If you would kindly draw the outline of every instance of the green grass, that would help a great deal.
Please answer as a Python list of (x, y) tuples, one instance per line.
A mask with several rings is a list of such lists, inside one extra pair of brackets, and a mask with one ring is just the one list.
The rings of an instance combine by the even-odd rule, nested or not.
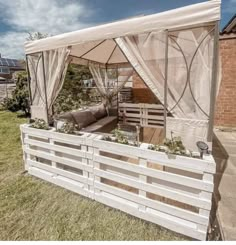
[(23, 173), (23, 165), (19, 126), (22, 123), (26, 122), (26, 119), (17, 117), (17, 114), (8, 112), (0, 111), (0, 240), (183, 240), (187, 238), (153, 224), (144, 221), (103, 205), (97, 202), (88, 199), (56, 186), (40, 180)]

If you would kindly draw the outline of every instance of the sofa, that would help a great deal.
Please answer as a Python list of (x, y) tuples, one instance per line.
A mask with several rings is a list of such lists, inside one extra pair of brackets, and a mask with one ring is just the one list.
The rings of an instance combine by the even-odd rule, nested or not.
[(117, 115), (117, 109), (110, 109), (108, 112), (103, 104), (93, 106), (86, 109), (68, 112), (61, 114), (58, 115), (57, 118), (58, 121), (65, 121), (70, 122), (74, 124), (77, 124), (82, 132), (91, 132), (89, 133), (100, 132), (107, 133), (111, 131), (115, 128), (116, 128), (118, 120)]

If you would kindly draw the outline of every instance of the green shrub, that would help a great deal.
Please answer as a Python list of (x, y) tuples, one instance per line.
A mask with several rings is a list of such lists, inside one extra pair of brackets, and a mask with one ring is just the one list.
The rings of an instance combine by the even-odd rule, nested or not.
[(81, 106), (86, 105), (90, 102), (90, 89), (84, 89), (84, 86), (82, 80), (91, 79), (92, 77), (88, 67), (74, 64), (72, 64), (68, 66), (68, 68), (67, 73), (65, 79), (64, 84), (53, 106), (55, 114), (59, 114), (63, 112), (79, 109)]
[(13, 112), (17, 112), (19, 110), (19, 106), (16, 100), (12, 98), (4, 98), (2, 104), (3, 108), (6, 110), (12, 111)]
[(27, 78), (27, 73), (24, 71), (17, 73), (17, 78), (16, 87), (12, 92), (12, 97), (10, 98), (5, 98), (3, 101), (3, 105), (4, 109), (14, 112), (21, 111), (23, 111), (27, 117), (28, 115), (29, 117), (30, 111), (29, 96)]

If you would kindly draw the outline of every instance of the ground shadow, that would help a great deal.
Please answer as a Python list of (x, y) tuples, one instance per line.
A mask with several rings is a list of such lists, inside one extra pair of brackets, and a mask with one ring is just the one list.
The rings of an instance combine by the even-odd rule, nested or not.
[(220, 142), (216, 135), (214, 133), (213, 141), (213, 145), (212, 154), (216, 163), (216, 173), (214, 177), (214, 191), (212, 199), (212, 207), (210, 217), (211, 230), (210, 231), (209, 240), (222, 240), (222, 239), (216, 213), (218, 206), (219, 201), (221, 200), (221, 196), (219, 190), (219, 186), (223, 175), (227, 166), (227, 163), (229, 156)]

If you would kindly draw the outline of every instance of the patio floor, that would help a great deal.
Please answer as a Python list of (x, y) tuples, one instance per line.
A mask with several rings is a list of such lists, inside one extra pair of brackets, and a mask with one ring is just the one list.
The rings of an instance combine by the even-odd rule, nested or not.
[(216, 138), (213, 142), (213, 155), (215, 159), (217, 166), (217, 172), (215, 176), (215, 191), (214, 195), (217, 206), (217, 217), (221, 232), (223, 240), (236, 240), (236, 204), (236, 140), (236, 132), (215, 131)]
[(161, 143), (164, 138), (163, 131), (163, 129), (161, 128), (151, 128), (145, 127), (143, 133), (143, 141), (146, 143), (154, 144), (158, 144)]

